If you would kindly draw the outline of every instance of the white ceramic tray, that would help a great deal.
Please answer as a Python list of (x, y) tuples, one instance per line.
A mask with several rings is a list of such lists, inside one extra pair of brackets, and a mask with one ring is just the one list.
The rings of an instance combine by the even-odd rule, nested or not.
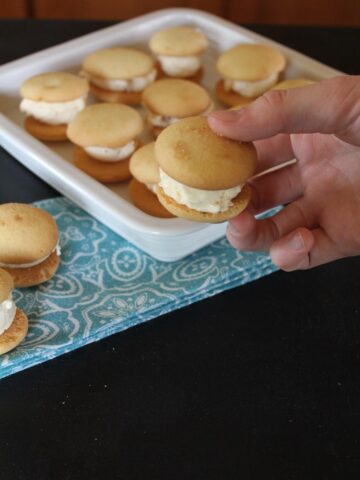
[(162, 28), (179, 25), (190, 25), (201, 29), (209, 39), (210, 47), (204, 57), (206, 74), (203, 83), (211, 91), (216, 81), (215, 62), (220, 52), (238, 43), (260, 42), (276, 46), (281, 49), (288, 59), (286, 77), (303, 76), (318, 79), (330, 77), (340, 73), (335, 70), (268, 39), (207, 13), (190, 9), (167, 9), (154, 12), (87, 35), (9, 63), (0, 67), (0, 144), (20, 162), (53, 187), (76, 203), (114, 231), (157, 259), (165, 261), (174, 261), (191, 253), (224, 235), (226, 224), (210, 225), (199, 224), (179, 219), (159, 219), (146, 215), (129, 203), (126, 185), (107, 187), (94, 180), (73, 166), (71, 162), (72, 148), (71, 144), (44, 144), (31, 137), (22, 127), (23, 117), (18, 108), (19, 102), (19, 87), (24, 80), (33, 75), (50, 70), (65, 70), (78, 72), (84, 55), (97, 49), (117, 45), (128, 45), (148, 51), (147, 42), (152, 33)]

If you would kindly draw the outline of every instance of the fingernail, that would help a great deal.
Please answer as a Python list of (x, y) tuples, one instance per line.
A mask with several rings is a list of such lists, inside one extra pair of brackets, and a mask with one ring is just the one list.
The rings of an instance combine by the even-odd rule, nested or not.
[(305, 246), (302, 235), (298, 232), (295, 232), (289, 236), (287, 240), (286, 245), (290, 250), (297, 251), (301, 251), (305, 249)]
[(240, 110), (238, 111), (221, 111), (213, 112), (207, 117), (211, 120), (214, 119), (214, 120), (223, 122), (228, 123), (232, 123), (238, 119), (239, 118)]

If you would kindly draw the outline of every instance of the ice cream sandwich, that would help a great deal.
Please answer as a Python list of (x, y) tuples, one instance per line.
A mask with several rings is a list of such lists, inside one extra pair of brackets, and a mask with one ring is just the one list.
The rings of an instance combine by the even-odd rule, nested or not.
[(13, 279), (9, 273), (0, 268), (0, 355), (4, 354), (10, 351), (20, 344), (27, 334), (28, 328), (28, 319), (24, 312), (16, 307), (15, 303), (12, 297), (12, 291), (14, 287)]
[(89, 175), (103, 183), (115, 183), (129, 179), (131, 176), (129, 168), (129, 160), (131, 156), (138, 147), (140, 143), (137, 137), (143, 131), (143, 122), (139, 113), (132, 107), (125, 105), (105, 103), (100, 103), (89, 106), (79, 113), (69, 125), (67, 131), (68, 138), (77, 146), (74, 152), (74, 164)]
[(211, 130), (205, 117), (191, 117), (180, 121), (166, 128), (158, 137), (155, 144), (155, 154), (159, 165), (160, 181), (156, 191), (159, 199), (163, 206), (176, 216), (195, 221), (216, 223), (224, 221), (237, 215), (246, 208), (251, 197), (251, 188), (245, 183), (254, 173), (257, 162), (256, 150), (251, 143), (241, 143), (217, 135)]
[(229, 106), (241, 105), (244, 99), (254, 99), (261, 95), (268, 90), (278, 82), (280, 74), (285, 69), (286, 61), (284, 55), (276, 49), (267, 45), (257, 44), (240, 44), (222, 53), (218, 59), (216, 66), (218, 72), (222, 78), (217, 82), (215, 90), (216, 94), (220, 101)]
[(60, 141), (67, 140), (66, 133), (67, 124), (73, 119), (75, 115), (85, 107), (89, 86), (87, 80), (67, 72), (50, 72), (31, 77), (22, 84), (20, 92), (22, 97), (20, 105), (20, 110), (26, 114), (25, 125), (26, 130), (35, 137), (44, 141)]
[(138, 50), (129, 48), (117, 47), (99, 50), (90, 54), (84, 59), (82, 67), (82, 74), (89, 80), (91, 92), (99, 99), (105, 102), (118, 103), (124, 103), (130, 105), (139, 104), (141, 100), (141, 93), (147, 85), (154, 81), (157, 75), (157, 71), (154, 60), (150, 55)]
[(129, 196), (134, 205), (144, 212), (152, 216), (162, 218), (169, 218), (174, 216), (170, 212), (161, 205), (155, 193), (157, 185), (160, 179), (159, 174), (159, 167), (155, 157), (154, 147), (155, 141), (139, 148), (133, 155), (130, 160), (130, 171), (134, 178), (129, 182)]
[(15, 203), (0, 204), (0, 267), (8, 272), (12, 277), (16, 287), (28, 287), (40, 284), (52, 278), (58, 268), (60, 261), (59, 235), (56, 223), (52, 216), (43, 210), (26, 204)]
[(209, 114), (213, 106), (211, 98), (205, 89), (196, 83), (187, 80), (179, 79), (161, 79), (148, 86), (144, 91), (142, 97), (142, 103), (147, 112), (147, 119), (152, 133), (156, 136), (166, 127), (174, 123), (183, 118), (191, 116)]
[(163, 75), (173, 78), (184, 78), (194, 81), (200, 81), (203, 73), (203, 66), (201, 56), (208, 45), (208, 41), (202, 32), (194, 28), (182, 26), (178, 27), (167, 28), (157, 32), (151, 37), (149, 45), (151, 50), (158, 60)]

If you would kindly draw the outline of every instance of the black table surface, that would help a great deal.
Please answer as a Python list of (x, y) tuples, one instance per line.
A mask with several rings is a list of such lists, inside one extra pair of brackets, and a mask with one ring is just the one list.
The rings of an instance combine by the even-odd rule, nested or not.
[[(11, 480), (145, 479), (259, 479), (331, 479), (359, 478), (360, 472), (360, 261), (358, 257), (326, 265), (309, 272), (277, 273), (174, 312), (51, 361), (4, 379), (0, 383), (0, 478)], [(252, 26), (254, 30), (299, 50), (347, 73), (360, 72), (359, 29)], [(0, 21), (0, 63), (7, 61), (105, 26), (105, 22), (73, 21)], [(0, 202), (16, 201), (28, 202), (57, 195), (53, 190), (0, 149)]]

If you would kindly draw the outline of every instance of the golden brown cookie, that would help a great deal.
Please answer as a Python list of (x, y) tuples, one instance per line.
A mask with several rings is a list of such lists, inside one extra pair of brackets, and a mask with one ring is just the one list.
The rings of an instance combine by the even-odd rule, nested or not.
[(201, 54), (208, 46), (208, 42), (204, 34), (200, 30), (186, 26), (179, 26), (177, 27), (172, 27), (160, 30), (151, 37), (149, 44), (150, 48), (155, 55), (180, 56), (189, 56)]
[(131, 174), (129, 168), (129, 158), (116, 162), (105, 162), (97, 160), (91, 157), (80, 147), (76, 147), (74, 151), (74, 164), (80, 169), (92, 177), (101, 182), (107, 184), (117, 183), (131, 178)]
[(0, 205), (0, 267), (13, 264), (15, 265), (26, 264), (44, 260), (54, 251), (59, 240), (59, 235), (56, 223), (52, 216), (47, 212), (31, 205), (19, 203), (5, 203)]
[(249, 185), (244, 185), (240, 192), (232, 201), (233, 204), (230, 208), (223, 212), (214, 213), (202, 212), (192, 209), (184, 205), (178, 203), (173, 199), (164, 193), (164, 191), (159, 185), (157, 188), (157, 195), (160, 202), (169, 212), (178, 217), (198, 222), (213, 223), (221, 223), (240, 214), (247, 206), (251, 198), (251, 189)]
[(286, 60), (283, 54), (275, 48), (268, 45), (258, 44), (244, 44), (237, 45), (221, 54), (218, 59), (216, 67), (221, 77), (234, 80), (239, 80), (253, 82), (263, 80), (274, 74), (279, 73), (284, 70), (286, 64)]
[(26, 80), (22, 85), (20, 91), (22, 97), (30, 100), (53, 103), (67, 102), (84, 96), (88, 93), (89, 89), (87, 80), (76, 75), (66, 72), (50, 72), (34, 76)]
[(54, 125), (47, 124), (39, 121), (33, 117), (29, 116), (25, 118), (24, 123), (26, 131), (36, 138), (42, 141), (49, 142), (54, 142), (67, 140), (66, 130), (67, 126), (66, 124)]
[(179, 182), (193, 188), (207, 190), (216, 190), (229, 189), (242, 184), (253, 175), (257, 164), (257, 157), (255, 148), (251, 143), (234, 141), (218, 135), (210, 128), (205, 117), (188, 117), (168, 127), (160, 134), (155, 143), (155, 155), (161, 169), (169, 176)]
[(155, 217), (162, 218), (172, 218), (174, 215), (167, 210), (159, 201), (156, 195), (147, 188), (146, 185), (133, 178), (129, 184), (129, 195), (131, 200), (137, 208), (150, 215)]
[(47, 281), (51, 279), (55, 274), (57, 270), (60, 263), (60, 257), (55, 251), (50, 254), (48, 258), (41, 263), (32, 267), (26, 268), (17, 268), (1, 267), (11, 275), (14, 281), (15, 287), (19, 288), (23, 288), (38, 285)]
[(22, 310), (18, 309), (17, 308), (15, 317), (10, 327), (6, 330), (0, 336), (0, 355), (4, 354), (12, 350), (20, 344), (25, 337), (27, 333), (28, 329), (28, 318)]

